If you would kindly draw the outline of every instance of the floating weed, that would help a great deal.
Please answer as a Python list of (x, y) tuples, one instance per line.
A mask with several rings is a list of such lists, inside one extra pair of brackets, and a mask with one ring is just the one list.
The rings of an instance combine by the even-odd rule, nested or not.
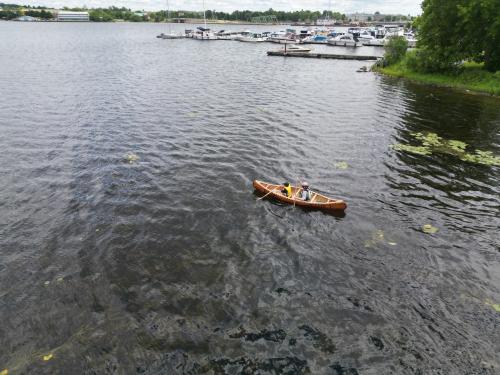
[(0, 371), (0, 375), (8, 375), (9, 372), (8, 369), (3, 369), (5, 370)]
[(53, 358), (53, 354), (49, 353), (49, 354), (43, 356), (42, 358), (44, 361), (48, 361), (52, 359)]
[(423, 225), (422, 229), (424, 233), (431, 234), (437, 233), (439, 230), (438, 228), (433, 226), (430, 224), (427, 224)]
[(432, 153), (429, 147), (423, 146), (414, 146), (402, 144), (396, 144), (392, 145), (393, 150), (400, 151), (408, 152), (410, 153), (420, 155), (431, 155)]
[(394, 242), (388, 242), (388, 244), (392, 246), (396, 246), (398, 244)]
[(45, 281), (44, 284), (46, 286), (50, 285), (50, 281)]
[(464, 153), (460, 158), (461, 160), (485, 165), (494, 166), (500, 166), (500, 157), (494, 155), (491, 151), (486, 151), (476, 150), (474, 154)]
[(451, 150), (452, 150), (459, 153), (464, 152), (467, 146), (467, 144), (463, 142), (456, 140), (449, 140), (447, 143), (447, 144)]
[(61, 282), (65, 279), (63, 277), (59, 277), (55, 280), (58, 282)]
[(434, 133), (424, 133), (418, 132), (416, 133), (410, 133), (414, 138), (422, 142), (422, 146), (414, 146), (403, 144), (396, 144), (391, 146), (394, 150), (407, 152), (422, 155), (429, 155), (436, 152), (452, 155), (456, 156), (463, 161), (490, 166), (500, 166), (500, 156), (496, 156), (490, 151), (475, 150), (474, 153), (466, 153), (467, 143), (457, 140), (446, 140)]
[(493, 308), (495, 311), (500, 312), (500, 304), (495, 304), (491, 301), (486, 299), (485, 304)]
[(349, 166), (347, 162), (341, 161), (343, 162), (338, 162), (334, 164), (335, 167), (339, 169), (346, 170)]
[(131, 164), (139, 160), (139, 158), (136, 154), (130, 153), (126, 153), (124, 157), (126, 161), (127, 161)]
[(436, 147), (443, 145), (442, 140), (444, 140), (435, 133), (430, 132), (425, 134), (418, 132), (420, 133), (412, 133), (413, 136), (417, 139), (421, 141), (424, 146), (429, 147), (431, 146)]
[(370, 248), (381, 242), (383, 242), (385, 237), (384, 234), (385, 233), (381, 230), (376, 230), (376, 231), (372, 233), (372, 235), (370, 239), (365, 241), (364, 246), (366, 248)]

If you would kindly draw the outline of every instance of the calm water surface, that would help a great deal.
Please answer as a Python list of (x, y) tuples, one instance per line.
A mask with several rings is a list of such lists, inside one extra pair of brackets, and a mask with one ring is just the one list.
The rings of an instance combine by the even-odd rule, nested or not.
[[(415, 155), (391, 149), (395, 143), (417, 144), (412, 132), (434, 132), (443, 138), (465, 142), (471, 148), (500, 154), (500, 100), (423, 86), (371, 74), (354, 72), (366, 63), (268, 57), (264, 53), (277, 45), (155, 39), (166, 26), (142, 24), (26, 24), (0, 21), (0, 291), (0, 369), (13, 374), (436, 374), (498, 374), (500, 370), (500, 313), (492, 306), (500, 303), (499, 201), (500, 185), (499, 168), (466, 162), (449, 154)], [(279, 182), (306, 179), (313, 188), (349, 203), (345, 216), (310, 212), (257, 198), (252, 189), (253, 178)], [(435, 235), (421, 232), (425, 223), (440, 229)], [(356, 53), (373, 55), (373, 49), (358, 49)], [(131, 163), (125, 157), (131, 153), (139, 157)]]

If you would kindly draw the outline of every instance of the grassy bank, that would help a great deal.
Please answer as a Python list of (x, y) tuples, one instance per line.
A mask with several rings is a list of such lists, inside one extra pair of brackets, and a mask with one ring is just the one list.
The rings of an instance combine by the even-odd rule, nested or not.
[(403, 58), (400, 62), (383, 68), (379, 67), (375, 68), (376, 71), (395, 77), (401, 77), (426, 84), (443, 86), (500, 96), (500, 71), (493, 73), (486, 71), (481, 64), (473, 63), (466, 63), (463, 70), (457, 74), (449, 74), (419, 73), (414, 71), (409, 68), (406, 62), (406, 58)]

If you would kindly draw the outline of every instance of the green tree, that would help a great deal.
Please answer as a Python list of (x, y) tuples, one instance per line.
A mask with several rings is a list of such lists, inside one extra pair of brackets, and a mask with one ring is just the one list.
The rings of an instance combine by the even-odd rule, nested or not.
[(500, 0), (424, 0), (422, 4), (423, 13), (418, 22), (419, 36), (419, 47), (422, 51), (417, 54), (417, 59), (421, 59), (419, 66), (428, 71), (445, 71), (453, 69), (461, 64), (465, 60), (474, 60), (484, 62), (487, 69), (491, 71), (500, 70)]
[(468, 45), (468, 50), (474, 60), (485, 63), (485, 68), (491, 71), (495, 71), (500, 70), (500, 0), (470, 0), (463, 5), (459, 6), (459, 13), (463, 23), (464, 32), (464, 44)]

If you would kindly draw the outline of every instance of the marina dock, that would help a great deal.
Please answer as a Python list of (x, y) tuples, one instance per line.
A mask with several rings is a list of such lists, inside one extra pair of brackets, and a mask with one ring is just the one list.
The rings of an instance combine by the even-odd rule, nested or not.
[(334, 59), (341, 60), (355, 60), (364, 61), (377, 60), (381, 58), (376, 56), (353, 55), (333, 54), (326, 53), (296, 52), (290, 53), (282, 51), (268, 51), (267, 54), (269, 56), (297, 57), (308, 58)]

